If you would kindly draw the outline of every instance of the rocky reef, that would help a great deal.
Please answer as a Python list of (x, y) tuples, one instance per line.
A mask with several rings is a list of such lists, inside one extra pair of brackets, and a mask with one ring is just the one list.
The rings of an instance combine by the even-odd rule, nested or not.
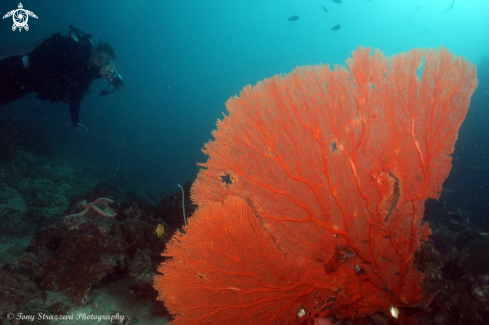
[[(157, 294), (152, 285), (157, 266), (163, 261), (161, 254), (172, 235), (183, 226), (181, 193), (177, 187), (174, 192), (155, 194), (140, 192), (130, 184), (125, 189), (102, 177), (102, 173), (91, 169), (81, 161), (61, 155), (47, 156), (20, 148), (0, 162), (0, 213), (2, 220), (0, 231), (0, 324), (33, 324), (28, 320), (8, 320), (8, 313), (40, 314), (46, 315), (47, 320), (36, 320), (37, 324), (56, 324), (48, 317), (68, 316), (81, 311), (101, 315), (125, 315), (109, 324), (165, 324), (169, 317), (163, 303), (155, 301)], [(361, 318), (341, 320), (343, 324), (424, 324), (428, 325), (447, 324), (487, 324), (489, 319), (489, 237), (480, 229), (461, 218), (444, 222), (436, 215), (428, 216), (433, 232), (428, 242), (423, 242), (415, 257), (415, 267), (424, 273), (423, 289), (427, 294), (422, 304), (401, 309), (398, 319), (393, 319), (388, 310)], [(92, 202), (101, 197), (110, 198), (115, 202), (102, 204), (98, 207), (107, 214), (117, 216), (110, 218), (91, 210), (80, 216), (84, 209), (79, 202)], [(189, 217), (195, 208), (189, 200), (190, 184), (185, 184), (185, 209)], [(158, 225), (164, 226), (164, 235), (159, 238), (155, 232)], [(119, 300), (119, 304), (107, 302), (113, 298)]]
[[(52, 324), (54, 315), (71, 315), (82, 310), (91, 314), (126, 315), (110, 324), (129, 324), (134, 323), (165, 324), (166, 309), (162, 303), (156, 301), (156, 293), (152, 284), (157, 265), (162, 262), (161, 253), (174, 232), (179, 230), (183, 223), (181, 194), (178, 188), (167, 196), (160, 197), (164, 205), (151, 199), (133, 186), (130, 191), (125, 191), (88, 168), (83, 162), (66, 156), (52, 156), (48, 158), (19, 148), (8, 159), (0, 162), (0, 213), (2, 220), (0, 231), (0, 324), (33, 324), (29, 319), (9, 319), (8, 314), (47, 315), (45, 320), (35, 320), (40, 324)], [(111, 198), (115, 203), (99, 205), (100, 210), (116, 217), (111, 218), (101, 215), (91, 208), (85, 215), (80, 202), (92, 202), (101, 197)], [(119, 306), (129, 303), (135, 305), (145, 303), (130, 316), (127, 311), (130, 307), (123, 308), (104, 302), (108, 297), (122, 301)], [(185, 187), (187, 214), (192, 212), (187, 183)], [(155, 232), (158, 225), (163, 225), (164, 233), (160, 238)], [(111, 293), (110, 288), (116, 288), (117, 294)]]

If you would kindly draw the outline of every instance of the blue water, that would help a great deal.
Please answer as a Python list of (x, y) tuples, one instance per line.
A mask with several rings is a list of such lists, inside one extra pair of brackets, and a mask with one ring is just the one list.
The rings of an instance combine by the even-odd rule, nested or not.
[[(238, 93), (245, 86), (279, 73), (288, 73), (296, 66), (322, 63), (342, 64), (357, 46), (369, 46), (390, 55), (417, 47), (446, 47), (456, 55), (462, 55), (479, 66), (482, 57), (489, 54), (488, 24), (489, 1), (455, 1), (451, 10), (452, 1), (375, 1), (345, 0), (340, 4), (324, 0), (292, 1), (246, 0), (224, 1), (78, 1), (62, 2), (51, 1), (25, 1), (24, 8), (33, 11), (39, 18), (29, 18), (30, 31), (11, 32), (11, 19), (0, 20), (0, 57), (27, 52), (56, 32), (66, 35), (70, 24), (92, 35), (96, 45), (100, 39), (111, 43), (117, 51), (115, 64), (125, 81), (124, 87), (106, 97), (86, 95), (82, 103), (81, 122), (89, 128), (87, 134), (76, 131), (71, 124), (66, 103), (53, 104), (37, 100), (33, 94), (1, 108), (1, 117), (15, 119), (44, 135), (59, 151), (90, 162), (94, 167), (115, 175), (121, 183), (133, 184), (137, 181), (155, 189), (178, 190), (177, 185), (194, 180), (198, 171), (197, 162), (205, 162), (206, 158), (200, 149), (209, 141), (216, 122), (226, 110), (224, 101)], [(446, 184), (456, 191), (452, 201), (453, 208), (468, 209), (475, 217), (489, 214), (489, 198), (488, 169), (489, 145), (487, 140), (487, 94), (479, 94), (476, 105), (472, 105), (466, 122), (462, 127), (454, 156), (454, 168)], [(1, 4), (0, 15), (18, 6), (17, 2), (7, 1)], [(107, 86), (100, 80), (92, 83), (91, 92), (96, 95)], [(296, 22), (287, 20), (294, 15), (300, 16)], [(342, 26), (338, 31), (330, 30), (337, 24)], [(480, 80), (487, 73), (479, 70)], [(326, 14), (320, 6), (329, 9)]]

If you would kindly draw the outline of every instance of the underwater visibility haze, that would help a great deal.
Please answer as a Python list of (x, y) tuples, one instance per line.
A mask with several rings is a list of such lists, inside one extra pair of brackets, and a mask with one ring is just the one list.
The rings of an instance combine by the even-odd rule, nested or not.
[(475, 0), (391, 1), (384, 0), (90, 1), (35, 1), (0, 3), (0, 193), (0, 324), (300, 324), (489, 324), (489, 43), (488, 2)]

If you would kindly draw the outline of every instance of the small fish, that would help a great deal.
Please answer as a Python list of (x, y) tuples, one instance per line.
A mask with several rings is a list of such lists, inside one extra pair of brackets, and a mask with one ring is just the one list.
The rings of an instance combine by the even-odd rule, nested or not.
[(452, 10), (454, 5), (455, 0), (454, 0), (451, 5), (450, 10)]
[(331, 0), (335, 3), (340, 4), (342, 1), (343, 0)]
[(489, 234), (486, 232), (480, 232), (479, 234), (483, 236), (487, 236)]
[(393, 318), (397, 319), (399, 316), (399, 312), (398, 308), (395, 308), (397, 307), (391, 305), (389, 308), (391, 314)]
[(322, 6), (321, 7), (325, 13), (328, 13), (328, 11), (326, 7)]
[(341, 27), (341, 25), (339, 24), (337, 25), (336, 25), (330, 30), (336, 31), (340, 29)]
[(156, 232), (157, 238), (158, 238), (162, 237), (164, 233), (164, 226), (162, 224), (158, 224), (156, 228), (155, 234)]
[(297, 21), (299, 18), (299, 16), (293, 16), (289, 18), (288, 21)]
[(454, 224), (458, 225), (462, 224), (458, 221), (453, 219), (450, 219), (450, 222)]

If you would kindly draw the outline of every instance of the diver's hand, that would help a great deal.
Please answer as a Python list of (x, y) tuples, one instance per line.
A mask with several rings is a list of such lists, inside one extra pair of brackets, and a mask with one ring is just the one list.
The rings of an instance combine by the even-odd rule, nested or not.
[(112, 74), (113, 69), (115, 72), (115, 66), (111, 63), (100, 68), (100, 74), (105, 77), (107, 75)]
[(87, 131), (87, 127), (80, 123), (77, 123), (75, 126), (76, 129), (85, 133), (87, 133), (88, 129)]

